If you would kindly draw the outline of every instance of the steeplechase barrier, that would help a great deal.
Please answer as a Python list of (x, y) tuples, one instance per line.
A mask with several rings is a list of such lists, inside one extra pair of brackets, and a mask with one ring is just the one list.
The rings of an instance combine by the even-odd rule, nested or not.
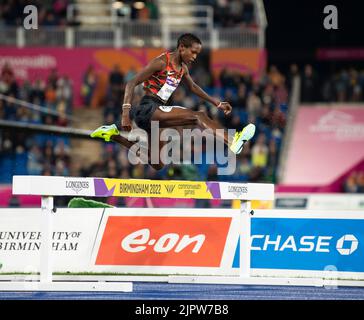
[[(364, 237), (364, 215), (359, 212), (327, 212), (303, 210), (254, 210), (254, 216), (250, 206), (253, 200), (274, 200), (274, 184), (183, 181), (171, 181), (95, 178), (24, 176), (13, 176), (13, 195), (36, 195), (41, 197), (41, 209), (0, 209), (1, 228), (0, 233), (0, 290), (66, 290), (132, 291), (132, 281), (151, 281), (177, 283), (202, 283), (317, 286), (332, 285), (331, 279), (336, 279), (334, 285), (359, 285), (364, 278), (364, 254), (359, 250)], [(182, 204), (177, 208), (54, 208), (53, 199), (58, 196), (157, 198), (226, 200), (240, 200), (240, 208), (199, 209), (186, 207)], [(20, 273), (13, 277), (11, 283), (5, 281), (5, 272)], [(27, 270), (41, 275), (21, 275)], [(70, 275), (53, 275), (57, 272)], [(343, 284), (337, 279), (346, 279)]]
[[(158, 239), (148, 239), (147, 245), (152, 246), (155, 242), (154, 251), (163, 253), (176, 242), (176, 247), (167, 264), (159, 266), (158, 257), (148, 263), (148, 256), (140, 256), (135, 259), (134, 265), (130, 265), (129, 254), (124, 262), (123, 257), (113, 258), (114, 254), (110, 250), (115, 247), (107, 242), (104, 237), (96, 240), (99, 247), (97, 255), (93, 254), (92, 259), (101, 265), (108, 265), (111, 271), (115, 270), (112, 265), (118, 259), (118, 264), (126, 263), (139, 272), (154, 272), (173, 273), (173, 268), (182, 274), (207, 274), (228, 275), (235, 274), (241, 277), (249, 277), (250, 271), (250, 259), (249, 238), (251, 206), (250, 200), (274, 200), (274, 184), (249, 184), (217, 182), (179, 181), (168, 181), (96, 178), (65, 177), (53, 176), (13, 176), (13, 195), (41, 195), (41, 229), (40, 264), (40, 287), (49, 290), (53, 287), (57, 289), (67, 287), (68, 283), (59, 284), (53, 280), (53, 247), (54, 234), (53, 227), (56, 214), (53, 196), (118, 197), (131, 197), (209, 199), (234, 200), (242, 200), (240, 210), (226, 209), (222, 210), (198, 209), (190, 209), (188, 213), (182, 209), (134, 209), (133, 218), (123, 216), (123, 212), (133, 209), (106, 209), (110, 212), (107, 222), (100, 223), (104, 230), (103, 236), (108, 232), (113, 232), (113, 225), (108, 229), (112, 219), (114, 224), (122, 228), (128, 225), (132, 227), (140, 219), (148, 220), (151, 225), (168, 223), (171, 227), (184, 221), (191, 226), (193, 234), (186, 234), (181, 237), (175, 232), (160, 235)], [(136, 254), (143, 246), (136, 247), (145, 237), (149, 236), (147, 228), (142, 228), (120, 244)], [(240, 267), (238, 271), (228, 267), (233, 253), (231, 244), (235, 244), (239, 237), (241, 242), (240, 251)], [(195, 245), (187, 261), (183, 263), (176, 254), (193, 245)], [(132, 283), (118, 283), (118, 291), (132, 291)], [(206, 221), (210, 230), (208, 235), (198, 231)], [(69, 212), (85, 211), (81, 209), (62, 209)], [(205, 253), (201, 246), (208, 244), (209, 251)], [(106, 210), (86, 209), (90, 211), (100, 211), (104, 215)], [(91, 290), (96, 290), (102, 286), (98, 282), (98, 288), (91, 285)], [(231, 248), (228, 255), (223, 253), (227, 247)], [(104, 283), (103, 289), (107, 290), (108, 283)], [(111, 290), (115, 290), (115, 285), (111, 284)], [(200, 253), (194, 257), (194, 251)], [(182, 261), (185, 257), (181, 253)], [(81, 285), (86, 286), (87, 282)]]

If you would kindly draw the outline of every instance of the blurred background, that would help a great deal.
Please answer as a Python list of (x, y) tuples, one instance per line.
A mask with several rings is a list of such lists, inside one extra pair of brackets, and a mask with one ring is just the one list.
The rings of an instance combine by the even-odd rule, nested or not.
[[(39, 197), (12, 197), (11, 192), (12, 175), (52, 175), (93, 177), (231, 181), (238, 182), (267, 182), (276, 184), (277, 200), (273, 203), (257, 203), (256, 207), (307, 208), (330, 207), (352, 209), (364, 209), (364, 44), (360, 25), (363, 6), (359, 1), (336, 2), (332, 1), (186, 0), (113, 1), (107, 0), (58, 0), (54, 1), (0, 0), (0, 206), (39, 206)], [(173, 95), (173, 104), (203, 111), (226, 127), (239, 130), (248, 122), (256, 123), (257, 133), (239, 156), (234, 174), (227, 176), (217, 175), (217, 165), (185, 163), (167, 166), (159, 172), (145, 165), (130, 165), (126, 151), (117, 144), (91, 140), (85, 132), (103, 124), (120, 123), (120, 110), (126, 82), (151, 59), (166, 50), (174, 50), (178, 36), (186, 31), (196, 34), (203, 41), (203, 51), (189, 71), (195, 81), (210, 94), (224, 101), (229, 101), (233, 107), (232, 116), (226, 117), (209, 104), (190, 94), (182, 84)], [(152, 206), (230, 207), (232, 202), (161, 199), (155, 199)], [(337, 10), (337, 29), (325, 30), (324, 21), (329, 14), (323, 12), (326, 5), (334, 5)], [(28, 4), (37, 8), (36, 29), (24, 28), (24, 22), (29, 14), (23, 11)], [(104, 200), (119, 206), (145, 206), (144, 199), (110, 199)], [(133, 103), (137, 104), (143, 95), (142, 87), (137, 87)], [(206, 149), (192, 146), (194, 155), (200, 154), (207, 159)], [(59, 205), (66, 205), (69, 199), (57, 199)]]

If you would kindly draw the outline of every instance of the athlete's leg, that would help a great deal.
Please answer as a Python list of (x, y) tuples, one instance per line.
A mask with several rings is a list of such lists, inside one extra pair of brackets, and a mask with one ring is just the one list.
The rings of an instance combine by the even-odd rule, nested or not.
[[(162, 162), (161, 157), (161, 150), (164, 144), (163, 142), (159, 140), (158, 142), (158, 146), (155, 146), (155, 141), (152, 142), (151, 140), (151, 136), (152, 135), (148, 134), (148, 160), (150, 165), (156, 170), (160, 170), (166, 165)], [(153, 147), (158, 147), (158, 159), (152, 159), (151, 154), (152, 148), (155, 148)], [(157, 162), (159, 163), (151, 163), (155, 160), (159, 161)], [(159, 136), (160, 138), (160, 133)]]
[[(109, 126), (102, 126), (93, 131), (90, 136), (94, 138), (99, 138), (103, 139), (107, 142), (111, 140), (117, 143), (118, 143), (124, 147), (129, 150), (135, 144), (127, 139), (119, 134), (119, 131), (115, 125), (111, 125)], [(150, 147), (148, 149), (148, 162), (155, 170), (159, 170), (163, 168), (163, 164), (160, 163), (154, 164), (151, 163), (150, 154)], [(140, 153), (135, 155), (136, 156), (140, 156)], [(150, 142), (149, 145), (150, 146)]]
[(204, 129), (212, 129), (214, 136), (222, 138), (227, 145), (229, 144), (229, 137), (227, 131), (217, 122), (209, 118), (204, 112), (200, 111), (194, 111), (189, 109), (181, 108), (174, 108), (167, 112), (158, 109), (154, 112), (151, 121), (159, 121), (159, 128), (169, 128), (179, 126), (186, 126), (190, 125), (194, 126), (198, 126)]
[(192, 125), (193, 126), (198, 126), (204, 129), (212, 129), (214, 136), (223, 139), (225, 143), (233, 153), (238, 154), (240, 153), (245, 143), (253, 137), (255, 133), (255, 124), (249, 124), (240, 131), (235, 133), (234, 137), (229, 138), (227, 130), (222, 128), (219, 123), (211, 119), (202, 111), (193, 111), (189, 109), (172, 107), (170, 107), (163, 111), (158, 108), (154, 113), (151, 120), (154, 121), (159, 121), (160, 128), (166, 128), (171, 127)]
[(134, 143), (132, 142), (120, 135), (112, 135), (110, 138), (111, 140), (120, 144), (129, 150), (131, 148)]
[[(110, 139), (115, 142), (119, 143), (120, 144), (129, 150), (133, 146), (135, 142), (132, 142), (120, 135), (112, 135)], [(148, 164), (154, 168), (155, 170), (159, 170), (163, 168), (165, 166), (164, 165), (160, 160), (159, 163), (152, 163), (151, 156), (151, 147), (150, 136), (148, 136), (148, 147), (149, 145), (147, 152), (148, 150)], [(140, 156), (140, 153), (137, 153), (136, 156)]]

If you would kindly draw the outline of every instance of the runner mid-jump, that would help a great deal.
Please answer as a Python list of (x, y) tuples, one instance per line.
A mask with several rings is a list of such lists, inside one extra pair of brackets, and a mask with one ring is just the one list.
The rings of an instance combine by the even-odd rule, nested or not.
[[(132, 131), (132, 119), (139, 128), (143, 129), (150, 133), (151, 127), (151, 121), (159, 121), (159, 128), (172, 128), (180, 126), (195, 126), (204, 129), (211, 129), (216, 137), (222, 138), (231, 151), (236, 154), (240, 153), (245, 142), (249, 140), (254, 136), (255, 130), (255, 124), (249, 124), (241, 131), (236, 133), (233, 138), (229, 138), (227, 130), (216, 130), (223, 129), (217, 122), (209, 118), (204, 112), (191, 110), (187, 108), (175, 106), (168, 106), (168, 101), (173, 93), (176, 89), (183, 78), (191, 92), (223, 111), (225, 115), (230, 114), (232, 107), (229, 103), (220, 101), (210, 96), (194, 82), (189, 73), (188, 66), (195, 61), (202, 48), (202, 44), (199, 38), (192, 34), (187, 33), (180, 36), (178, 40), (176, 50), (172, 52), (166, 52), (153, 59), (150, 63), (139, 72), (126, 84), (122, 113), (121, 128), (126, 131)], [(102, 126), (96, 129), (91, 135), (91, 137), (103, 138), (106, 142), (111, 140), (119, 143), (128, 148), (134, 144), (121, 136), (115, 124), (107, 126)], [(143, 82), (145, 94), (138, 106), (132, 106), (133, 95), (135, 87)], [(163, 167), (163, 164), (155, 165), (151, 164), (154, 168), (159, 169)]]

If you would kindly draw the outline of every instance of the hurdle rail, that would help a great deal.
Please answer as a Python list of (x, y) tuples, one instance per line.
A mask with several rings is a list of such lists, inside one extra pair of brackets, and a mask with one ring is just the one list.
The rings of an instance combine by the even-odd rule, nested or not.
[[(208, 276), (178, 277), (170, 276), (170, 282), (219, 283), (254, 283), (250, 280), (250, 256), (251, 200), (274, 200), (274, 185), (262, 183), (243, 183), (184, 181), (174, 181), (134, 179), (85, 178), (77, 177), (46, 176), (13, 176), (13, 195), (36, 195), (41, 196), (41, 230), (42, 244), (40, 250), (40, 273), (38, 290), (51, 290), (60, 291), (74, 288), (77, 284), (69, 282), (59, 283), (53, 281), (52, 272), (52, 232), (53, 218), (56, 211), (53, 200), (54, 196), (117, 197), (179, 198), (200, 199), (241, 200), (240, 211), (239, 227), (240, 243), (240, 264), (239, 277), (212, 277)], [(95, 283), (89, 282), (79, 283), (79, 291), (132, 291), (132, 282), (124, 282), (116, 284), (108, 282), (99, 282)], [(13, 282), (6, 286), (5, 290), (25, 290), (23, 282)], [(192, 187), (194, 192), (189, 192)]]

